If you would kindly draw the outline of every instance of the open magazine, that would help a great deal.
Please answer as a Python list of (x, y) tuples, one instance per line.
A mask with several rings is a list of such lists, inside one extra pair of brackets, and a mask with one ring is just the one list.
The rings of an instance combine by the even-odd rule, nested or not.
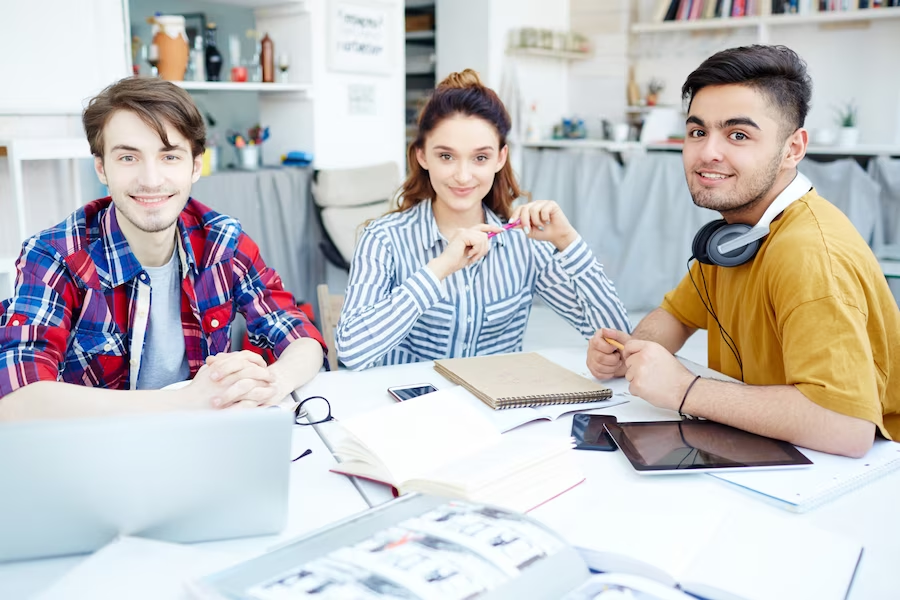
[(589, 578), (589, 571), (576, 552), (553, 531), (525, 515), (476, 503), (415, 494), (406, 496), (308, 536), (265, 555), (200, 580), (195, 587), (199, 597), (262, 600), (285, 600), (290, 598), (347, 599), (425, 599), (460, 600), (472, 598), (560, 598)]
[[(411, 494), (314, 533), (257, 558), (195, 581), (192, 588), (197, 596), (206, 600), (379, 599), (463, 600), (468, 599), (542, 599), (589, 600), (615, 598), (637, 600), (690, 600), (685, 591), (712, 600), (813, 599), (844, 598), (860, 553), (844, 560), (820, 560), (815, 571), (799, 567), (799, 557), (793, 557), (794, 570), (772, 576), (765, 570), (771, 563), (757, 561), (753, 556), (767, 549), (755, 546), (737, 557), (721, 544), (710, 544), (707, 559), (716, 564), (712, 569), (685, 571), (680, 581), (630, 569), (593, 575), (587, 565), (595, 569), (615, 568), (600, 551), (570, 544), (547, 526), (526, 515), (478, 503)], [(738, 548), (747, 536), (734, 529), (727, 548)], [(832, 570), (841, 571), (840, 577), (828, 577), (819, 571), (826, 562)], [(638, 565), (635, 558), (626, 554), (621, 558)], [(652, 537), (644, 542), (653, 546)]]

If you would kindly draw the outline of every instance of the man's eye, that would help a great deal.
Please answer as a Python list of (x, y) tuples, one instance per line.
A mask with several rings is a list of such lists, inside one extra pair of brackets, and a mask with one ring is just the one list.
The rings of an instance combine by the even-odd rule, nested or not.
[(163, 158), (168, 161), (175, 161), (179, 159), (179, 157), (174, 155), (167, 155)]
[(126, 162), (132, 162), (135, 160), (133, 156), (130, 155), (127, 155), (120, 157), (119, 161)]
[(701, 137), (705, 135), (703, 131), (698, 129), (696, 129), (689, 132), (689, 136), (692, 137), (696, 138)]
[(737, 141), (742, 141), (747, 139), (747, 135), (742, 132), (735, 132), (732, 134), (732, 138)]

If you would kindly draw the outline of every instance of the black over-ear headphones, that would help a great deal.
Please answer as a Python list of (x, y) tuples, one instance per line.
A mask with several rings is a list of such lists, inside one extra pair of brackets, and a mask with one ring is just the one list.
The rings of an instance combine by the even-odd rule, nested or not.
[(705, 224), (696, 234), (692, 244), (692, 257), (704, 264), (731, 267), (742, 265), (751, 260), (759, 250), (763, 239), (769, 232), (769, 224), (792, 203), (808, 193), (812, 185), (809, 179), (798, 171), (794, 179), (776, 198), (766, 210), (757, 224), (752, 227), (741, 223), (729, 224), (722, 218)]

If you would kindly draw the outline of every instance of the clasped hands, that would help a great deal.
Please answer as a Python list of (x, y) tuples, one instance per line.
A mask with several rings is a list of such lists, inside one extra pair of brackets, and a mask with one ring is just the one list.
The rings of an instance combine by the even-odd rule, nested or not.
[[(666, 348), (655, 342), (637, 339), (621, 331), (603, 328), (597, 331), (590, 340), (586, 364), (591, 373), (600, 380), (623, 377), (629, 382), (629, 393), (639, 397), (658, 407), (678, 411), (685, 392), (695, 376), (678, 361)], [(607, 341), (607, 338), (622, 344), (625, 348), (621, 351)]]
[(178, 391), (186, 403), (198, 404), (200, 408), (224, 409), (229, 408), (249, 408), (278, 404), (291, 391), (280, 389), (278, 373), (271, 368), (259, 354), (244, 350), (245, 351), (221, 353), (207, 357), (206, 362), (187, 386)]
[[(520, 219), (520, 224), (515, 228), (520, 228), (532, 239), (551, 242), (561, 252), (578, 237), (578, 233), (572, 226), (556, 202), (548, 200), (528, 202), (515, 208), (509, 219), (510, 223)], [(457, 229), (450, 238), (447, 247), (441, 255), (431, 261), (429, 265), (439, 279), (443, 279), (453, 273), (483, 258), (491, 249), (489, 233), (503, 234), (504, 229), (497, 225), (481, 224), (474, 227)]]

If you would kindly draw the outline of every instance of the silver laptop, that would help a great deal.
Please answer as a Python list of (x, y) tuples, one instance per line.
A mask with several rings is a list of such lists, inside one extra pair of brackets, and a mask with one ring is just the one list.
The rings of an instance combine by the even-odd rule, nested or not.
[(90, 552), (107, 544), (119, 534), (145, 537), (172, 542), (193, 542), (277, 533), (286, 525), (292, 421), (289, 411), (273, 409), (173, 413), (0, 424), (0, 562)]

